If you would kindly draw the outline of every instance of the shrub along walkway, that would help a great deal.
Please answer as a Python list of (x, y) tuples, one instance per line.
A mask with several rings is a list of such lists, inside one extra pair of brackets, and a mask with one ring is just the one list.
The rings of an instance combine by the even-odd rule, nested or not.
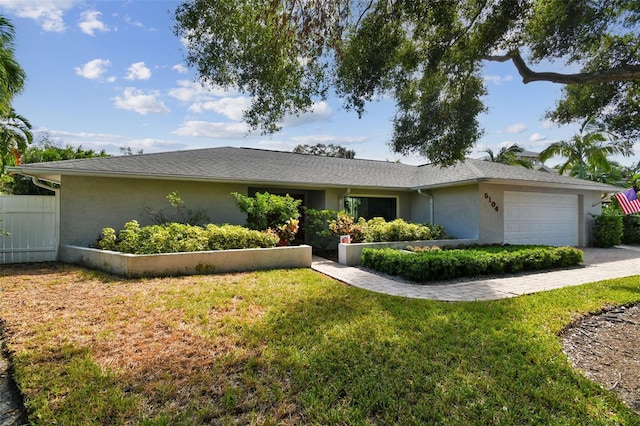
[(609, 249), (591, 248), (584, 248), (584, 261), (581, 266), (565, 269), (521, 274), (504, 277), (471, 278), (439, 282), (427, 285), (417, 284), (369, 271), (362, 268), (345, 266), (329, 260), (318, 257), (313, 257), (312, 268), (319, 272), (356, 287), (376, 292), (403, 297), (447, 301), (461, 301), (494, 300), (604, 280), (640, 274), (640, 246), (617, 246)]

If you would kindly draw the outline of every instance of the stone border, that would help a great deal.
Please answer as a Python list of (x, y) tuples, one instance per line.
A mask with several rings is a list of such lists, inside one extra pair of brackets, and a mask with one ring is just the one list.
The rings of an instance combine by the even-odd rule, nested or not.
[(151, 255), (138, 255), (67, 245), (62, 245), (60, 249), (60, 261), (80, 265), (110, 273), (128, 277), (149, 277), (202, 274), (249, 271), (286, 268), (310, 268), (312, 260), (312, 247), (307, 245), (270, 248), (260, 248), (178, 253), (155, 254)]
[(338, 243), (338, 263), (350, 266), (356, 266), (361, 264), (362, 252), (365, 248), (381, 249), (384, 248), (403, 249), (408, 246), (417, 247), (436, 246), (434, 245), (442, 246), (449, 245), (454, 246), (463, 244), (467, 245), (472, 244), (477, 244), (479, 240), (473, 239), (458, 239), (454, 240), (427, 240), (409, 241), (387, 242), (361, 243), (351, 243), (347, 244), (343, 243)]

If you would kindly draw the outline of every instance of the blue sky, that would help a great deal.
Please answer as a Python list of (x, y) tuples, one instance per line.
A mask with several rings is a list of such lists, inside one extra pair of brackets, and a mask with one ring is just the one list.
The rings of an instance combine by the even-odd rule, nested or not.
[[(344, 110), (340, 101), (333, 98), (317, 104), (313, 112), (300, 117), (287, 119), (281, 132), (273, 135), (249, 134), (240, 117), (249, 100), (241, 93), (226, 92), (218, 88), (205, 88), (195, 82), (196, 72), (187, 68), (184, 59), (184, 45), (173, 33), (173, 13), (180, 1), (168, 0), (99, 1), (64, 0), (0, 0), (0, 12), (14, 24), (16, 31), (16, 57), (27, 74), (26, 90), (13, 101), (16, 111), (27, 118), (38, 132), (46, 132), (57, 143), (120, 154), (120, 148), (130, 147), (134, 152), (142, 150), (146, 153), (220, 146), (238, 146), (289, 151), (299, 144), (332, 143), (345, 146), (356, 151), (356, 157), (418, 164), (426, 162), (424, 158), (399, 156), (388, 149), (392, 129), (393, 101), (386, 100), (370, 103), (363, 118)], [(488, 63), (484, 71), (489, 93), (485, 101), (490, 110), (479, 118), (485, 133), (470, 156), (475, 158), (483, 156), (482, 150), (489, 148), (497, 151), (502, 145), (516, 143), (528, 150), (539, 151), (555, 140), (569, 138), (577, 132), (578, 125), (559, 127), (543, 119), (545, 112), (552, 107), (560, 96), (561, 86), (542, 82), (524, 85), (511, 64)], [(640, 155), (620, 160), (624, 166), (639, 161)], [(548, 161), (548, 166), (557, 163), (560, 159)]]

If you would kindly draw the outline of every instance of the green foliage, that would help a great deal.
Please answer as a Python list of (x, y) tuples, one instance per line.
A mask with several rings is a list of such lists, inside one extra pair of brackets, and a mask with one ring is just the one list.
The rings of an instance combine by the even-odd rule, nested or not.
[(623, 216), (623, 233), (622, 242), (626, 244), (640, 244), (640, 212), (635, 214), (627, 215)]
[[(611, 129), (637, 135), (639, 126), (638, 105), (639, 75), (638, 60), (640, 12), (636, 0), (569, 1), (565, 0), (499, 1), (435, 1), (430, 0), (361, 2), (334, 0), (320, 2), (237, 0), (231, 2), (193, 0), (182, 2), (176, 12), (175, 34), (186, 40), (188, 64), (196, 68), (202, 82), (246, 92), (253, 101), (243, 117), (252, 128), (272, 132), (279, 129), (284, 117), (310, 111), (317, 99), (326, 99), (331, 85), (348, 108), (362, 115), (367, 101), (391, 93), (395, 98), (394, 132), (390, 145), (395, 152), (421, 154), (442, 165), (450, 165), (464, 158), (482, 134), (477, 117), (486, 110), (482, 97), (487, 93), (483, 77), (485, 61), (511, 61), (525, 82), (548, 81), (567, 85), (565, 99), (560, 102), (555, 117), (564, 122), (575, 121), (594, 114), (606, 116)], [(570, 75), (532, 71), (526, 62), (561, 68), (567, 66), (583, 72)]]
[(526, 159), (518, 158), (518, 155), (522, 153), (525, 150), (515, 143), (510, 145), (501, 147), (498, 153), (494, 154), (493, 150), (489, 149), (483, 151), (488, 154), (488, 158), (484, 159), (487, 161), (495, 162), (503, 164), (521, 166), (530, 169), (534, 166), (533, 165), (530, 160)]
[[(29, 146), (23, 151), (21, 151), (21, 163), (25, 164), (87, 158), (102, 157), (109, 157), (104, 150), (97, 152), (90, 149), (86, 150), (80, 146), (75, 148), (69, 145), (64, 147), (58, 146), (52, 141), (47, 133), (43, 133), (34, 145)], [(16, 195), (51, 195), (53, 191), (48, 191), (33, 184), (30, 177), (19, 175), (7, 176), (3, 176), (2, 189), (3, 192)], [(16, 165), (15, 161), (6, 164)]]
[(277, 229), (291, 219), (298, 219), (300, 215), (299, 210), (302, 200), (296, 200), (287, 194), (286, 196), (271, 194), (267, 192), (261, 193), (256, 193), (254, 197), (250, 197), (235, 192), (231, 194), (241, 211), (247, 214), (247, 227), (256, 230)]
[(307, 145), (305, 144), (297, 145), (293, 150), (294, 153), (314, 155), (352, 159), (355, 157), (355, 151), (346, 148), (338, 145), (331, 144), (327, 145), (320, 143), (314, 145)]
[(364, 266), (385, 273), (402, 277), (417, 282), (427, 282), (472, 276), (495, 274), (506, 274), (576, 265), (583, 260), (583, 254), (581, 250), (570, 247), (506, 246), (502, 247), (484, 247), (471, 249), (432, 250), (409, 253), (389, 248), (381, 249), (363, 249), (362, 265)]
[(11, 103), (14, 97), (22, 91), (26, 80), (26, 74), (16, 60), (14, 53), (15, 30), (13, 24), (3, 16), (0, 16), (0, 74), (2, 77), (0, 87), (0, 117), (5, 118), (10, 117), (14, 112)]
[(623, 234), (623, 220), (621, 215), (613, 214), (605, 214), (594, 217), (593, 232), (593, 245), (597, 247), (612, 247), (621, 243)]
[(329, 225), (330, 230), (337, 236), (346, 235), (350, 236), (352, 242), (361, 242), (364, 237), (364, 233), (366, 225), (366, 222), (362, 217), (356, 222), (352, 216), (345, 211), (339, 211), (335, 220), (330, 220)]
[(327, 250), (329, 246), (338, 244), (338, 236), (330, 229), (329, 224), (337, 219), (337, 212), (329, 209), (320, 210), (316, 209), (305, 208), (305, 215), (304, 232), (310, 243), (314, 247), (322, 251)]
[(573, 176), (583, 179), (607, 172), (612, 171), (612, 164), (607, 157), (618, 154), (628, 156), (633, 153), (631, 142), (617, 138), (614, 134), (608, 132), (603, 124), (597, 121), (593, 117), (589, 117), (581, 125), (580, 132), (569, 140), (554, 142), (541, 152), (539, 157), (542, 162), (555, 156), (560, 156), (567, 159), (559, 168), (558, 172), (562, 174), (568, 169)]
[(329, 228), (336, 236), (345, 235), (350, 235), (353, 242), (378, 242), (401, 241), (409, 241), (443, 239), (447, 238), (443, 227), (439, 225), (425, 225), (409, 223), (402, 219), (398, 219), (388, 222), (383, 218), (378, 217), (365, 221), (362, 217), (356, 222), (348, 213), (342, 211), (337, 213), (337, 218), (329, 221)]
[(138, 222), (134, 220), (125, 224), (124, 229), (117, 232), (112, 228), (104, 228), (97, 243), (97, 247), (101, 249), (136, 254), (150, 254), (237, 249), (274, 247), (279, 239), (273, 232), (251, 230), (237, 225), (217, 225), (209, 224), (203, 227), (177, 223), (170, 223), (140, 227)]
[(367, 221), (364, 233), (364, 242), (408, 241), (425, 240), (433, 239), (430, 230), (427, 226), (405, 222), (403, 219), (396, 219), (390, 222), (386, 222), (383, 218), (377, 217)]
[(193, 210), (186, 207), (184, 202), (177, 191), (173, 191), (165, 197), (174, 210), (172, 213), (167, 213), (165, 209), (153, 210), (149, 207), (144, 207), (143, 212), (144, 214), (152, 218), (155, 223), (160, 225), (173, 222), (185, 224), (196, 225), (212, 222), (204, 209)]

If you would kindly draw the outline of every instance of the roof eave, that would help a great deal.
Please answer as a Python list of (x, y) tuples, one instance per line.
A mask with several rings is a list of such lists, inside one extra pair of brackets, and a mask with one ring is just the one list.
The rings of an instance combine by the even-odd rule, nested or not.
[(625, 189), (611, 185), (587, 181), (581, 181), (580, 183), (560, 182), (542, 182), (529, 180), (486, 178), (471, 179), (447, 183), (443, 183), (432, 185), (425, 185), (413, 187), (412, 190), (425, 189), (435, 189), (474, 184), (484, 183), (506, 185), (511, 185), (535, 187), (540, 187), (594, 191), (609, 193), (619, 192)]

